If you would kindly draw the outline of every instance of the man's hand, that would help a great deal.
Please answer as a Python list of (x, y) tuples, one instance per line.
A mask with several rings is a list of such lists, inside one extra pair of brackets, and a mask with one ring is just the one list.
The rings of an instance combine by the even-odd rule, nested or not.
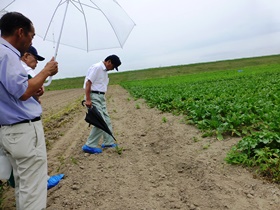
[(91, 100), (87, 100), (86, 99), (85, 104), (88, 108), (91, 108), (92, 106), (92, 101)]
[(86, 98), (85, 105), (89, 108), (93, 107), (92, 106), (92, 103), (90, 95), (91, 91), (91, 87), (92, 83), (89, 79), (88, 81), (87, 79), (85, 91)]
[(36, 96), (42, 96), (44, 93), (44, 86), (43, 86), (36, 92)]
[(44, 71), (46, 71), (49, 76), (53, 76), (54, 75), (58, 72), (58, 64), (55, 60), (53, 56), (52, 58), (45, 66), (43, 70)]
[[(36, 95), (37, 91), (43, 86), (45, 80), (50, 76), (51, 76), (55, 75), (58, 71), (58, 64), (53, 57), (46, 65), (43, 70), (39, 72), (36, 76), (28, 80), (28, 87), (26, 91), (19, 99), (25, 101), (26, 100), (32, 96)], [(39, 94), (43, 93), (41, 92), (41, 90)]]

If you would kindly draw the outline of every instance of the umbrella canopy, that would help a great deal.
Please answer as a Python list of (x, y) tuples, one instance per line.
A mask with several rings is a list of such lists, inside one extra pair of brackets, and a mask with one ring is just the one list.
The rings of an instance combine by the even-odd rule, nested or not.
[[(85, 118), (85, 121), (92, 125), (93, 125), (99, 128), (110, 135), (111, 136), (112, 136), (115, 141), (117, 141), (116, 140), (108, 126), (100, 113), (95, 106), (90, 107), (92, 108), (88, 108), (88, 111)], [(83, 106), (85, 101), (83, 99), (82, 104)]]
[(0, 11), (3, 10), (15, 1), (16, 0), (1, 0)]
[(59, 46), (61, 44), (88, 51), (115, 48), (123, 47), (126, 41), (135, 25), (133, 21), (121, 7), (116, 0), (39, 0), (41, 1), (27, 0), (22, 1), (18, 0), (4, 0), (6, 4), (1, 5), (0, 10), (15, 11), (22, 13), (32, 21), (34, 25), (36, 34), (46, 40), (57, 44), (54, 56), (56, 58)]

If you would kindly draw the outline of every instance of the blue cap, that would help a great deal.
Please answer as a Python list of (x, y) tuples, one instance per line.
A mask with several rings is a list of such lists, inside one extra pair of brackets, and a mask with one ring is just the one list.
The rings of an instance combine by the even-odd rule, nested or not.
[(30, 46), (27, 51), (27, 53), (29, 53), (33, 55), (34, 57), (35, 55), (35, 57), (38, 61), (42, 61), (46, 59), (45, 58), (39, 55), (38, 54), (37, 50), (32, 46)]

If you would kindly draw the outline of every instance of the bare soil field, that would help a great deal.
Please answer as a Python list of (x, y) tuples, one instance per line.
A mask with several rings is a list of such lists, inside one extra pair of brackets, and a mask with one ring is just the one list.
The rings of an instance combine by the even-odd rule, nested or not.
[[(124, 150), (120, 156), (113, 148), (103, 150), (103, 153), (94, 155), (85, 154), (81, 149), (91, 129), (84, 120), (86, 109), (80, 105), (84, 91), (80, 89), (46, 92), (42, 98), (43, 115), (48, 151), (48, 161), (49, 175), (64, 173), (65, 177), (58, 185), (48, 191), (48, 210), (63, 210), (67, 209), (92, 210), (162, 210), (168, 209), (202, 210), (280, 210), (280, 196), (279, 185), (270, 183), (256, 176), (246, 168), (226, 164), (224, 159), (231, 146), (237, 142), (239, 138), (228, 138), (223, 141), (218, 141), (214, 138), (201, 138), (202, 133), (194, 127), (183, 123), (183, 117), (161, 112), (148, 107), (143, 100), (134, 100), (127, 91), (119, 86), (110, 86), (106, 96), (108, 109), (113, 125), (114, 133), (119, 145)], [(13, 189), (10, 189), (6, 201), (7, 209), (14, 209)]]

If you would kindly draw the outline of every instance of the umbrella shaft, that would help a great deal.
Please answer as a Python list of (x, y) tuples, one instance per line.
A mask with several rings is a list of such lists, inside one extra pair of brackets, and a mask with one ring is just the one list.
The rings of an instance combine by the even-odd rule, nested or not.
[(61, 38), (64, 25), (67, 12), (69, 4), (69, 0), (67, 0), (66, 6), (63, 19), (62, 25), (61, 27), (59, 36), (55, 52), (54, 57), (56, 61), (56, 59), (57, 55), (60, 42)]

